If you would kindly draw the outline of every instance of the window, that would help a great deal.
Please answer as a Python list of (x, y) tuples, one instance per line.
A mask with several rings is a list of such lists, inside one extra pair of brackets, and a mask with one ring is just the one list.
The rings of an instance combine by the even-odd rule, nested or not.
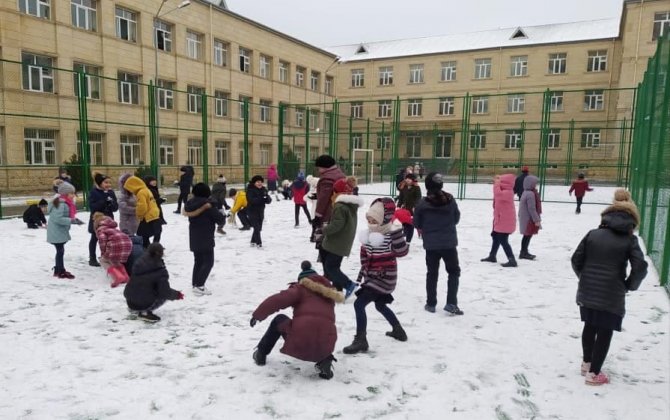
[(317, 110), (310, 110), (309, 115), (309, 125), (310, 129), (317, 129), (319, 126), (319, 111)]
[(474, 96), (472, 100), (472, 114), (484, 114), (488, 113), (488, 96)]
[(166, 22), (159, 20), (154, 20), (154, 46), (159, 50), (166, 52), (172, 52), (172, 34), (173, 26)]
[(413, 64), (415, 65), (410, 65), (410, 74), (409, 83), (423, 83), (424, 81), (424, 65), (422, 64)]
[(306, 68), (299, 66), (296, 67), (295, 82), (296, 86), (301, 87), (305, 86), (304, 85), (304, 80)]
[(552, 112), (563, 111), (563, 92), (561, 91), (553, 91), (555, 92), (551, 92), (550, 101), (550, 111)]
[(80, 96), (78, 80), (78, 72), (84, 73), (85, 86), (87, 99), (100, 99), (101, 82), (98, 76), (102, 73), (100, 67), (90, 66), (85, 64), (73, 63), (73, 71), (74, 69), (73, 78), (75, 96), (79, 97)]
[(455, 109), (454, 97), (440, 97), (439, 100), (439, 104), (438, 115), (444, 116), (449, 115), (454, 115)]
[(54, 78), (53, 71), (54, 59), (50, 57), (37, 55), (23, 52), (22, 55), (22, 69), (23, 89), (31, 91), (54, 93)]
[(510, 63), (510, 77), (518, 77), (527, 76), (528, 68), (528, 56), (512, 56)]
[(289, 124), (289, 119), (288, 121), (289, 115), (289, 104), (280, 101), (279, 106), (281, 110), (282, 126), (288, 126)]
[[(88, 133), (89, 157), (88, 155), (90, 164), (95, 165), (103, 165), (103, 141), (104, 133)], [(82, 153), (81, 146), (82, 148), (80, 133), (81, 132), (77, 131), (77, 153), (78, 155)]]
[(200, 87), (192, 86), (194, 85), (187, 85), (187, 111), (190, 113), (202, 113), (202, 97), (205, 93), (205, 89)]
[(187, 29), (186, 34), (186, 38), (187, 56), (192, 59), (199, 60), (202, 58), (202, 45), (203, 35)]
[(581, 136), (581, 145), (580, 143), (581, 148), (598, 148), (600, 143), (600, 129), (596, 128), (586, 128), (582, 129)]
[(159, 148), (159, 165), (174, 165), (175, 161), (175, 147), (176, 139), (168, 137), (160, 137)]
[(230, 165), (230, 142), (226, 141), (215, 141), (215, 157), (216, 165)]
[(479, 132), (474, 132), (470, 134), (469, 148), (472, 149), (484, 149), (486, 146), (486, 133), (485, 131), (481, 131)]
[(356, 119), (362, 119), (363, 117), (363, 103), (361, 102), (351, 102), (350, 107), (350, 114), (351, 118)]
[(296, 124), (294, 124), (298, 127), (303, 127), (304, 125), (304, 109), (302, 108), (296, 108), (295, 114), (296, 120)]
[(389, 134), (378, 134), (377, 137), (376, 147), (377, 149), (386, 150), (390, 150), (391, 143), (391, 139)]
[(141, 153), (142, 137), (135, 135), (120, 135), (121, 163), (123, 165), (139, 165), (141, 158)]
[(252, 103), (251, 105), (252, 98), (243, 95), (239, 95), (239, 118), (244, 120), (245, 116), (245, 100), (248, 104), (249, 112), (249, 118), (251, 118), (251, 109)]
[(319, 91), (319, 88), (320, 74), (317, 72), (312, 71), (310, 75), (310, 89), (313, 91)]
[(272, 59), (269, 57), (264, 55), (260, 55), (259, 62), (259, 77), (266, 79), (271, 79), (272, 73)]
[(280, 61), (279, 64), (279, 78), (280, 82), (284, 83), (288, 83), (289, 81), (289, 68), (290, 64), (286, 62)]
[(508, 95), (507, 100), (507, 113), (521, 113), (525, 112), (525, 95), (521, 94), (516, 94), (514, 95)]
[(607, 70), (607, 50), (599, 50), (595, 51), (589, 51), (588, 53), (587, 72), (598, 72)]
[(168, 81), (159, 79), (157, 82), (158, 108), (166, 110), (170, 110), (174, 109), (174, 92), (175, 82)]
[(224, 117), (228, 116), (228, 107), (229, 93), (217, 90), (214, 96), (215, 112), (215, 116), (220, 117)]
[(364, 69), (354, 69), (352, 70), (351, 71), (351, 87), (364, 87)]
[(393, 67), (391, 66), (386, 66), (384, 67), (380, 67), (379, 70), (379, 85), (382, 86), (388, 86), (393, 84)]
[(485, 58), (483, 59), (475, 59), (475, 66), (474, 79), (484, 79), (491, 78), (491, 58)]
[(56, 164), (55, 147), (55, 141), (57, 132), (54, 130), (42, 129), (24, 128), (25, 164), (35, 165)]
[(407, 146), (406, 153), (407, 157), (412, 158), (417, 158), (421, 156), (421, 137), (418, 133), (414, 135), (407, 135)]
[(362, 143), (363, 137), (361, 133), (352, 133), (351, 140), (351, 145), (352, 149), (361, 149), (363, 148)]
[(96, 31), (97, 27), (97, 0), (71, 0), (71, 11), (72, 25), (76, 27), (90, 31)]
[(197, 138), (188, 139), (187, 148), (188, 164), (195, 165), (202, 165), (202, 141)]
[(441, 72), (440, 81), (456, 81), (456, 66), (457, 62), (454, 61), (441, 62)]
[(417, 117), (422, 115), (422, 99), (409, 99), (408, 102), (408, 116), (411, 117)]
[(554, 149), (559, 148), (560, 144), (560, 139), (561, 135), (560, 133), (561, 129), (550, 129), (548, 134), (547, 135), (547, 147), (550, 149)]
[(451, 157), (451, 152), (454, 135), (454, 132), (447, 132), (443, 133), (438, 133), (435, 144), (435, 158), (447, 158)]
[(137, 32), (137, 13), (131, 11), (127, 9), (117, 6), (115, 10), (116, 18), (116, 36), (119, 38), (127, 41), (136, 42)]
[(260, 109), (260, 121), (263, 122), (271, 122), (271, 105), (272, 105), (271, 101), (264, 100), (260, 100), (259, 111)]
[(213, 53), (214, 65), (224, 67), (228, 67), (228, 52), (229, 44), (217, 39), (215, 39), (213, 43)]
[(654, 14), (654, 22), (653, 29), (652, 40), (656, 40), (660, 37), (663, 36), (670, 27), (670, 11), (666, 12), (660, 12)]
[(246, 73), (251, 73), (251, 59), (252, 51), (242, 47), (239, 47), (239, 71)]
[(118, 102), (126, 104), (139, 104), (139, 98), (140, 92), (139, 87), (140, 77), (139, 75), (123, 72), (118, 72)]
[(325, 80), (325, 94), (328, 95), (332, 95), (333, 85), (333, 78), (329, 76), (327, 76)]
[(260, 158), (260, 162), (259, 163), (264, 166), (270, 165), (272, 157), (272, 144), (264, 143), (259, 145)]
[(584, 98), (584, 111), (603, 110), (604, 108), (604, 94), (603, 90), (586, 90)]
[(566, 70), (567, 54), (565, 53), (556, 53), (554, 54), (549, 54), (548, 67), (548, 74), (565, 74)]
[(391, 117), (392, 109), (392, 101), (390, 100), (381, 100), (383, 101), (378, 101), (378, 117), (381, 118), (389, 118)]
[(33, 16), (46, 19), (50, 19), (50, 0), (19, 0), (19, 10), (23, 13)]
[(519, 130), (506, 130), (505, 135), (505, 140), (504, 149), (519, 149), (521, 145), (522, 139), (522, 132)]

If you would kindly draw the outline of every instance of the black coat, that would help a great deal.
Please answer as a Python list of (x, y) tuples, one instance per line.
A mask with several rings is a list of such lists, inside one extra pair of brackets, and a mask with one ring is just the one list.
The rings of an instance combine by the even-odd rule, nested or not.
[(88, 228), (88, 232), (92, 234), (95, 233), (93, 227), (93, 214), (96, 212), (100, 212), (114, 219), (114, 214), (112, 214), (118, 210), (118, 202), (115, 194), (113, 190), (104, 191), (96, 187), (94, 187), (89, 193), (88, 199), (89, 203), (90, 214)]
[(180, 167), (182, 173), (180, 177), (179, 182), (180, 193), (185, 193), (187, 194), (191, 192), (193, 182), (194, 174), (194, 170), (192, 166), (188, 165)]
[[(578, 305), (593, 309), (610, 312), (623, 317), (625, 313), (625, 296), (627, 291), (637, 289), (646, 275), (648, 265), (640, 248), (637, 237), (631, 232), (635, 225), (634, 218), (626, 209), (622, 209), (616, 204), (607, 209), (603, 214), (601, 226), (597, 229), (591, 230), (582, 240), (573, 255), (571, 260), (573, 269), (579, 279), (576, 301)], [(630, 274), (626, 275), (629, 261), (631, 265)]]
[(264, 218), (264, 211), (266, 204), (270, 204), (272, 200), (268, 193), (268, 190), (264, 187), (260, 188), (256, 188), (253, 184), (249, 184), (247, 190), (246, 196), (248, 204), (247, 209), (248, 216), (252, 223), (255, 221), (262, 221)]
[(213, 201), (215, 201), (217, 209), (221, 209), (225, 204), (225, 200), (227, 192), (227, 184), (224, 182), (218, 182), (218, 181), (213, 184), (211, 191)]
[(32, 204), (24, 211), (23, 215), (23, 219), (24, 223), (30, 224), (34, 224), (39, 226), (44, 225), (47, 223), (44, 213), (40, 207), (36, 204)]
[(224, 225), (225, 221), (223, 214), (216, 209), (216, 205), (209, 199), (201, 197), (192, 197), (185, 205), (185, 212), (192, 212), (197, 210), (207, 203), (211, 203), (211, 207), (199, 215), (194, 217), (189, 217), (189, 238), (190, 250), (195, 253), (210, 251), (215, 247), (214, 235), (215, 229), (217, 225)]
[(516, 195), (520, 198), (523, 193), (524, 189), (523, 184), (525, 179), (528, 175), (528, 172), (523, 172), (523, 173), (516, 177), (514, 186), (513, 190)]
[(455, 248), (458, 244), (456, 225), (460, 222), (460, 212), (456, 201), (452, 195), (443, 191), (429, 192), (419, 203), (414, 210), (413, 223), (416, 228), (422, 231), (423, 245), (424, 249), (429, 250), (438, 250)]
[(178, 300), (179, 292), (170, 288), (169, 280), (169, 275), (162, 259), (156, 258), (152, 258), (146, 251), (134, 264), (131, 277), (124, 290), (124, 295), (127, 301), (128, 307), (135, 310), (144, 310), (150, 307), (155, 301), (160, 299), (169, 300)]
[(146, 177), (143, 179), (148, 189), (150, 190), (159, 210), (159, 218), (162, 225), (167, 224), (164, 218), (162, 207), (161, 205), (167, 200), (160, 196), (159, 190), (157, 186), (150, 185), (149, 180), (154, 180), (154, 177)]

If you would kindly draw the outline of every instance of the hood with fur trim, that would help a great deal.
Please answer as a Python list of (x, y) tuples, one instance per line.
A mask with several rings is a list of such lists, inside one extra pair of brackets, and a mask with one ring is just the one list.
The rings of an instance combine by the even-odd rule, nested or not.
[(331, 286), (327, 285), (322, 281), (318, 281), (324, 277), (316, 275), (317, 276), (311, 276), (303, 277), (299, 280), (298, 284), (315, 293), (328, 299), (332, 300), (336, 303), (344, 303), (344, 295)]
[(363, 200), (358, 196), (347, 194), (334, 194), (334, 197), (333, 204), (336, 203), (351, 204), (360, 207), (363, 205)]
[(629, 233), (636, 229), (640, 224), (640, 218), (638, 210), (635, 204), (631, 201), (616, 201), (601, 213), (601, 226), (606, 227), (618, 232), (625, 233)]

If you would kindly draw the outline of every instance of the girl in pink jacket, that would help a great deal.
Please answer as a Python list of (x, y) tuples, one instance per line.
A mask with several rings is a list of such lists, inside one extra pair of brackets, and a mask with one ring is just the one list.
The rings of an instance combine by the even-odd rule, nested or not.
[(497, 262), (496, 255), (501, 245), (508, 259), (507, 263), (502, 264), (503, 267), (516, 267), (517, 263), (515, 259), (513, 251), (508, 241), (509, 234), (514, 232), (516, 228), (516, 211), (514, 201), (514, 192), (515, 174), (505, 174), (494, 177), (493, 194), (493, 228), (491, 233), (492, 241), (492, 245), (490, 253), (488, 257), (481, 259), (482, 262)]

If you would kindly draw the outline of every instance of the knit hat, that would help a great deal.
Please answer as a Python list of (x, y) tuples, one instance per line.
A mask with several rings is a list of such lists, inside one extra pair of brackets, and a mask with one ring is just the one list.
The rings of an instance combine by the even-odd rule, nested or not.
[(336, 165), (335, 159), (332, 156), (324, 154), (316, 158), (315, 162), (315, 166), (318, 167), (325, 168), (329, 168)]
[(233, 197), (237, 194), (237, 190), (235, 188), (231, 188), (228, 193), (229, 197)]
[(529, 170), (528, 166), (523, 166), (522, 168), (522, 172), (526, 172), (525, 173), (529, 172)]
[(426, 176), (425, 184), (427, 191), (438, 191), (442, 190), (443, 186), (443, 177), (440, 173), (432, 172)]
[(312, 268), (310, 261), (305, 260), (301, 262), (301, 271), (298, 276), (298, 281), (302, 278), (316, 273)]
[(378, 225), (383, 225), (391, 222), (395, 212), (396, 208), (395, 203), (392, 199), (388, 197), (380, 198), (374, 200), (369, 209), (366, 213), (366, 216), (371, 218), (376, 221)]
[(95, 173), (94, 176), (94, 180), (96, 185), (100, 187), (102, 183), (105, 179), (109, 179), (109, 177), (101, 173)]
[(578, 173), (577, 177), (580, 179), (584, 179), (585, 178), (585, 174), (583, 172), (579, 172), (581, 173)]
[(210, 188), (207, 184), (203, 183), (198, 183), (193, 186), (192, 190), (192, 194), (196, 197), (198, 197), (207, 198), (211, 196), (211, 192)]
[(297, 179), (303, 181), (305, 180), (305, 176), (303, 172), (301, 171), (299, 171), (297, 177)]
[(65, 195), (71, 193), (75, 194), (75, 189), (73, 185), (67, 182), (62, 182), (58, 187), (58, 194), (63, 195)]
[(632, 202), (632, 197), (629, 191), (621, 188), (616, 190), (615, 191), (614, 198), (613, 202), (616, 204), (618, 202)]
[(39, 207), (44, 207), (48, 206), (48, 202), (44, 199), (41, 199), (38, 204)]
[(250, 181), (250, 184), (254, 184), (258, 181), (264, 182), (264, 178), (260, 175), (256, 175), (252, 177)]

